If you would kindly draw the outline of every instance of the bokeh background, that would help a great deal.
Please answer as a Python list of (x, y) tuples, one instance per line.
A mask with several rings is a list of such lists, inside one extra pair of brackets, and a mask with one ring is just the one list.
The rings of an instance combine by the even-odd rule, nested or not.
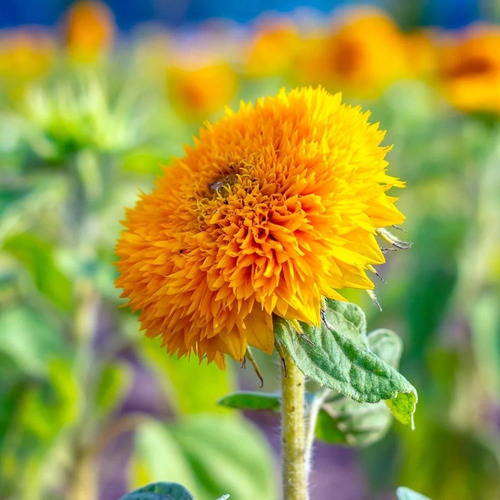
[[(491, 1), (395, 1), (364, 3), (322, 1), (219, 1), (115, 0), (105, 3), (40, 0), (0, 1), (0, 499), (116, 499), (132, 488), (158, 479), (183, 483), (201, 500), (212, 500), (228, 492), (234, 500), (278, 499), (279, 416), (270, 412), (238, 414), (215, 404), (219, 398), (238, 388), (260, 390), (253, 370), (231, 363), (225, 373), (212, 366), (167, 357), (158, 342), (143, 339), (135, 316), (126, 309), (115, 288), (114, 247), (125, 208), (133, 205), (140, 190), (151, 191), (154, 179), (196, 134), (202, 122), (220, 117), (224, 106), (276, 93), (280, 88), (319, 84), (370, 111), (386, 132), (391, 172), (408, 182), (398, 205), (408, 217), (400, 237), (414, 243), (411, 250), (388, 253), (388, 263), (378, 270), (387, 283), (378, 280), (376, 290), (382, 313), (365, 293), (346, 293), (367, 312), (369, 328), (392, 327), (405, 341), (400, 370), (417, 387), (420, 399), (413, 432), (396, 423), (350, 419), (341, 413), (328, 422), (316, 447), (311, 497), (320, 500), (392, 499), (397, 485), (405, 485), (438, 500), (500, 499), (500, 108), (500, 2)], [(278, 390), (277, 359), (258, 355), (267, 391)]]

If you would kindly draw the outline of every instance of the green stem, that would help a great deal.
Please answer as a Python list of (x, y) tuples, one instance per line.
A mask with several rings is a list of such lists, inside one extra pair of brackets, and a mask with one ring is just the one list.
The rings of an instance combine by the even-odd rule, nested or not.
[(77, 299), (77, 307), (74, 322), (74, 334), (77, 347), (76, 364), (76, 375), (81, 396), (81, 405), (79, 418), (75, 425), (75, 432), (73, 446), (73, 451), (75, 460), (72, 472), (70, 496), (71, 500), (92, 500), (97, 498), (97, 483), (94, 457), (87, 452), (88, 444), (92, 423), (92, 401), (94, 397), (93, 391), (95, 387), (93, 376), (96, 369), (92, 351), (92, 343), (96, 328), (99, 302), (97, 293), (89, 279), (81, 278), (75, 284)]
[(308, 417), (308, 423), (305, 447), (305, 462), (309, 472), (309, 470), (312, 460), (312, 452), (315, 436), (316, 422), (323, 403), (331, 391), (327, 388), (321, 388), (314, 396), (310, 405)]
[(282, 467), (284, 500), (308, 500), (308, 494), (305, 440), (305, 377), (295, 364), (285, 348), (282, 353), (283, 359), (282, 376)]

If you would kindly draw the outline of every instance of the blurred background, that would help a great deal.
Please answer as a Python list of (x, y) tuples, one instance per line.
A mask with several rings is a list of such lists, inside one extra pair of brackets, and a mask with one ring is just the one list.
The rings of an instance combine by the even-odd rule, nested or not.
[[(312, 499), (392, 499), (397, 485), (405, 485), (438, 500), (500, 499), (500, 30), (500, 2), (472, 0), (351, 2), (286, 0), (243, 2), (190, 0), (92, 1), (0, 0), (0, 499), (116, 499), (132, 488), (157, 480), (183, 482), (200, 500), (213, 500), (228, 492), (234, 500), (279, 499), (279, 415), (269, 412), (236, 414), (215, 404), (219, 398), (238, 388), (258, 390), (259, 382), (252, 370), (231, 363), (226, 372), (196, 362), (168, 358), (157, 342), (144, 339), (134, 315), (123, 306), (115, 287), (114, 246), (126, 208), (134, 205), (140, 189), (149, 192), (162, 166), (181, 153), (204, 121), (217, 119), (225, 106), (275, 93), (281, 88), (319, 84), (370, 111), (386, 132), (391, 173), (408, 182), (398, 204), (407, 217), (402, 238), (414, 242), (411, 250), (387, 254), (388, 263), (377, 270), (387, 282), (377, 281), (376, 292), (383, 309), (381, 313), (364, 293), (346, 293), (367, 312), (369, 330), (382, 326), (394, 329), (405, 341), (400, 370), (418, 389), (419, 401), (413, 432), (387, 417), (370, 421), (339, 413), (324, 422), (315, 454)], [(277, 359), (258, 355), (267, 391), (278, 390)]]

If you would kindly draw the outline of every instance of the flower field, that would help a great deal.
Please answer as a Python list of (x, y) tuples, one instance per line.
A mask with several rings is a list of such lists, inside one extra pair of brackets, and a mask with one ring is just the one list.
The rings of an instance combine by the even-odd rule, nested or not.
[[(159, 24), (139, 24), (127, 33), (119, 29), (110, 7), (96, 1), (73, 2), (53, 28), (25, 25), (0, 30), (0, 500), (115, 500), (149, 483), (180, 483), (169, 494), (151, 489), (128, 499), (269, 500), (367, 500), (431, 498), (437, 500), (500, 499), (500, 25), (479, 22), (457, 30), (423, 27), (404, 31), (388, 13), (368, 5), (336, 10), (327, 15), (266, 13), (247, 25), (219, 18), (173, 30)], [(295, 432), (303, 433), (309, 494), (293, 484)], [(305, 410), (298, 427), (292, 428), (296, 404)], [(300, 400), (290, 385), (295, 381), (307, 387)], [(285, 493), (281, 494), (280, 461)]]

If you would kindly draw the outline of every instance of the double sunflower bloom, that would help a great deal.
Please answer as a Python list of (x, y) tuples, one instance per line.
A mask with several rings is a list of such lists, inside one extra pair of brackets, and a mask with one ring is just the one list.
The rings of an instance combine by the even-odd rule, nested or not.
[(344, 288), (372, 289), (373, 285), (366, 271), (385, 260), (375, 237), (375, 229), (401, 223), (405, 218), (394, 205), (396, 198), (386, 195), (391, 186), (404, 187), (403, 182), (386, 174), (388, 147), (379, 146), (385, 133), (368, 122), (369, 114), (341, 103), (341, 94), (331, 95), (322, 89), (305, 88), (260, 100), (254, 105), (242, 103), (237, 113), (228, 110), (219, 122), (202, 130), (194, 146), (185, 148), (185, 155), (168, 166), (151, 194), (142, 194), (135, 207), (127, 211), (124, 230), (117, 245), (119, 276), (117, 282), (133, 311), (140, 311), (141, 326), (149, 337), (161, 336), (169, 353), (182, 356), (193, 352), (224, 367), (224, 354), (242, 361), (248, 344), (270, 353), (274, 347), (273, 315), (310, 324), (319, 324), (322, 297), (343, 300), (338, 291)]

